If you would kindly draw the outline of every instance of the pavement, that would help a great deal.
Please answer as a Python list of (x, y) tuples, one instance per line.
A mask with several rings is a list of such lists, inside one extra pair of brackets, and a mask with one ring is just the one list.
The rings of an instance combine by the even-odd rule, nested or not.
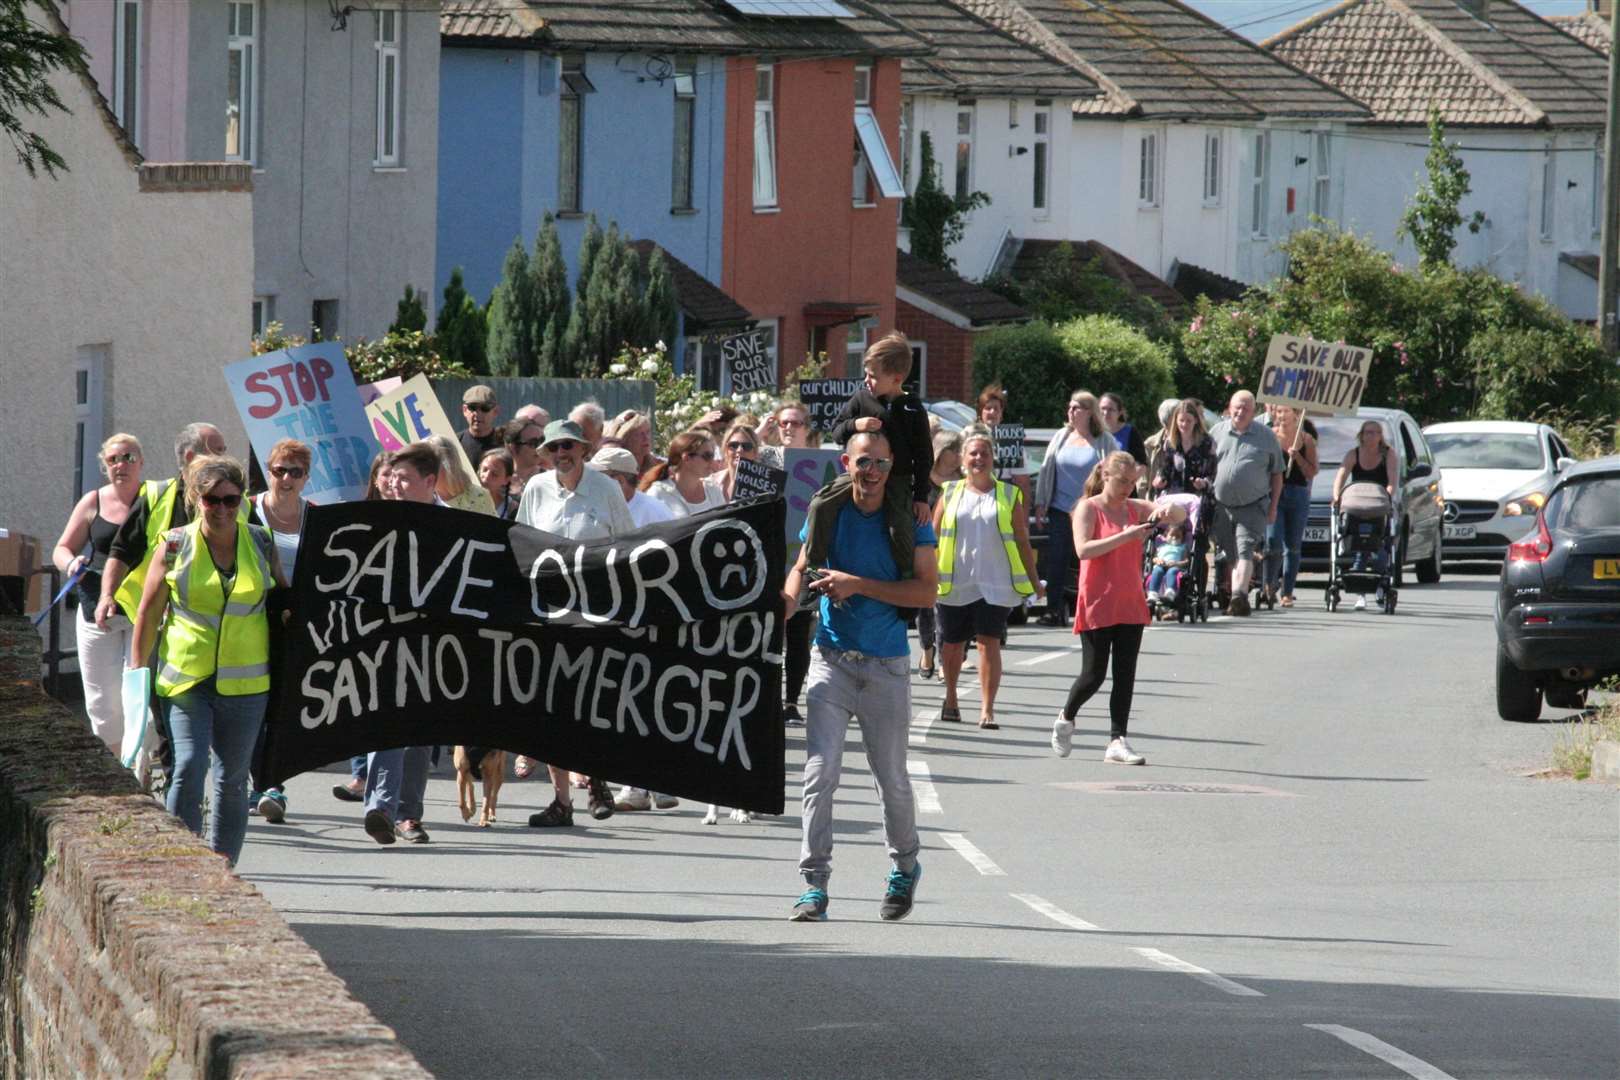
[(1206, 1077), (1600, 1077), (1620, 1072), (1620, 795), (1612, 785), (1537, 778), (1570, 714), (1549, 710), (1543, 724), (1504, 724), (1493, 713), (1492, 575), (1449, 575), (1440, 586), (1407, 586), (1397, 615), (1325, 611), (1310, 587), (1295, 610), (1150, 630), (1145, 641), (1130, 736), (1146, 767), (1104, 765), (1107, 686), (1080, 715), (1070, 759), (1051, 754), (1049, 725), (1080, 664), (1076, 639), (1059, 630), (1014, 629), (994, 732), (976, 729), (977, 676), (964, 679), (964, 726), (939, 722), (940, 683), (915, 681), (910, 757), (926, 867), (914, 913), (898, 925), (877, 919), (887, 865), (877, 807), (853, 727), (840, 796), (830, 921), (800, 925), (785, 920), (795, 897), (802, 729), (788, 729), (789, 814), (704, 827), (699, 804), (588, 823), (581, 791), (574, 830), (530, 830), (523, 822), (549, 800), (549, 784), (507, 782), (495, 829), (462, 825), (447, 762), (428, 787), (429, 845), (378, 847), (362, 832), (357, 807), (331, 798), (336, 771), (295, 778), (286, 825), (252, 819), (240, 869), (432, 1072), (442, 1077)]

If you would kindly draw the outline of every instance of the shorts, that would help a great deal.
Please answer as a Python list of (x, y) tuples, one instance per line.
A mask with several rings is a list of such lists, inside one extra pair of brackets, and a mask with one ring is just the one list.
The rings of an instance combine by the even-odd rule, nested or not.
[(1240, 560), (1250, 559), (1263, 550), (1268, 526), (1267, 515), (1268, 499), (1264, 498), (1253, 503), (1235, 507), (1216, 503), (1214, 519), (1214, 539), (1221, 557), (1229, 560), (1235, 557)]
[(1005, 641), (1007, 624), (1011, 609), (979, 599), (964, 605), (949, 605), (941, 603), (936, 606), (940, 643), (945, 644), (962, 644), (977, 637), (985, 637)]

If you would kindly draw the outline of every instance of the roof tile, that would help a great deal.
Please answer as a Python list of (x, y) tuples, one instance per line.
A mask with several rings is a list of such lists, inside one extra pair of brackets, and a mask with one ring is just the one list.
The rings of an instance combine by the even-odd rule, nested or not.
[(949, 0), (883, 0), (880, 10), (886, 17), (929, 40), (936, 50), (932, 56), (907, 59), (903, 65), (902, 86), (906, 93), (939, 93), (959, 96), (990, 95), (1049, 97), (1095, 97), (1102, 92), (1097, 82), (1075, 66), (1027, 44)]
[(897, 285), (924, 296), (943, 307), (962, 315), (975, 327), (999, 323), (1025, 321), (1032, 317), (1028, 311), (997, 293), (963, 278), (951, 270), (939, 267), (911, 253), (897, 250)]

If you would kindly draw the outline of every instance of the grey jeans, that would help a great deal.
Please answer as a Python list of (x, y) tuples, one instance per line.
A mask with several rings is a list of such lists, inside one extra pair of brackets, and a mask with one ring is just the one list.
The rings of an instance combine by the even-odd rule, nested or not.
[(818, 645), (813, 648), (806, 690), (806, 758), (803, 777), (803, 806), (800, 872), (810, 886), (825, 888), (831, 872), (834, 800), (840, 783), (843, 752), (850, 718), (859, 722), (867, 760), (881, 804), (887, 852), (897, 867), (909, 874), (914, 868), (919, 847), (914, 799), (906, 767), (911, 708), (909, 656), (882, 658), (840, 651)]
[(381, 809), (395, 822), (411, 820), (420, 821), (422, 817), (431, 756), (431, 747), (408, 747), (374, 752), (369, 755), (365, 794), (366, 811)]

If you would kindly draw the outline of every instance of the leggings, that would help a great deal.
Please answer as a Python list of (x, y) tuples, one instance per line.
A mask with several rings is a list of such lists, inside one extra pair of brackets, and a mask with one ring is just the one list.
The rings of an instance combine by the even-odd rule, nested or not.
[(1137, 624), (1118, 624), (1082, 632), (1082, 671), (1073, 684), (1062, 715), (1072, 721), (1084, 705), (1100, 688), (1106, 676), (1111, 652), (1113, 660), (1113, 681), (1110, 696), (1111, 738), (1125, 738), (1133, 695), (1137, 663), (1144, 627)]

